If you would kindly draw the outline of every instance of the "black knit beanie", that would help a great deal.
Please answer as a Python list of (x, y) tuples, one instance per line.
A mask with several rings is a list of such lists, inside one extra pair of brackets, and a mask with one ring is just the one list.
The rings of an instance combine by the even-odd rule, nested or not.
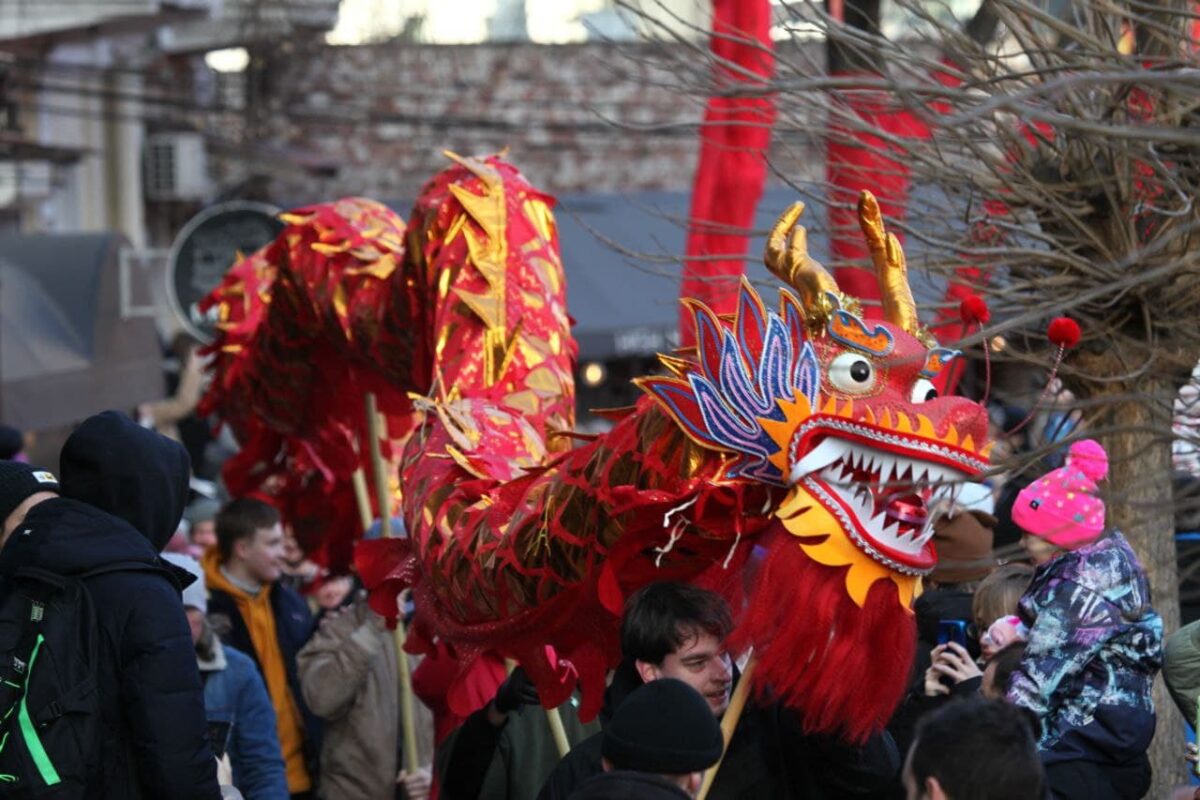
[(680, 680), (662, 678), (647, 683), (628, 696), (621, 704), (603, 735), (602, 754), (616, 769), (671, 775), (681, 775), (703, 770), (716, 763), (723, 751), (723, 741), (720, 728), (708, 704), (696, 690)]
[(44, 491), (59, 492), (59, 483), (52, 473), (22, 462), (10, 461), (0, 461), (0, 525), (23, 502), (33, 494)]

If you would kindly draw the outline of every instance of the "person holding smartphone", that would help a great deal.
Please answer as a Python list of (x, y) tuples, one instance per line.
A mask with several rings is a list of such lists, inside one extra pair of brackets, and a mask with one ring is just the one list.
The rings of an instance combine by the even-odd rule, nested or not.
[(925, 672), (924, 681), (925, 696), (930, 697), (967, 695), (977, 693), (981, 688), (983, 673), (963, 644), (956, 641), (947, 641), (936, 646), (932, 652), (932, 664)]
[[(965, 505), (947, 501), (932, 507), (934, 538), (939, 562), (925, 582), (925, 590), (912, 606), (917, 625), (918, 640), (908, 695), (889, 723), (888, 729), (902, 753), (911, 745), (915, 723), (927, 709), (924, 677), (933, 664), (936, 647), (946, 644), (949, 629), (954, 628), (953, 638), (973, 656), (979, 653), (973, 613), (974, 593), (996, 566), (993, 550), (993, 528), (996, 519), (989, 513), (989, 493), (977, 484), (967, 484), (962, 487), (961, 498), (973, 504)], [(944, 686), (948, 693), (950, 684)]]

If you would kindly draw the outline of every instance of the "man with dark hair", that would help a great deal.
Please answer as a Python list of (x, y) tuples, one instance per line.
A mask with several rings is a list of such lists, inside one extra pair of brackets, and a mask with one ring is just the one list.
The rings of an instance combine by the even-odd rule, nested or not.
[(313, 631), (313, 620), (304, 599), (279, 582), (282, 573), (283, 533), (279, 511), (261, 500), (246, 498), (232, 500), (216, 517), (217, 547), (207, 552), (202, 560), (209, 594), (209, 615), (227, 618), (230, 630), (222, 636), (225, 643), (253, 657), (265, 682), (276, 713), (277, 730), (285, 765), (289, 792), (295, 797), (311, 797), (316, 785), (316, 758), (319, 751), (319, 721), (304, 704), (297, 673), (297, 655)]
[[(798, 715), (778, 705), (755, 705), (752, 701), (740, 718), (708, 797), (712, 800), (746, 797), (795, 798), (844, 798), (877, 793), (893, 784), (899, 769), (899, 756), (889, 734), (878, 734), (859, 747), (829, 737), (806, 735)], [(644, 587), (627, 600), (621, 625), (622, 659), (606, 695), (607, 711), (619, 713), (626, 697), (641, 684), (672, 677), (689, 685), (703, 696), (715, 718), (721, 717), (727, 709), (736, 674), (723, 640), (733, 628), (731, 612), (721, 596), (686, 584), (661, 582)], [(567, 800), (584, 781), (602, 772), (602, 733), (583, 741), (561, 762), (542, 789), (538, 800)], [(672, 715), (672, 708), (661, 708), (662, 715)]]
[(727, 604), (719, 595), (687, 584), (662, 582), (649, 585), (634, 595), (627, 605), (621, 628), (622, 656), (630, 663), (643, 683), (665, 677), (684, 681), (704, 697), (715, 716), (720, 717), (728, 706), (733, 679), (733, 666), (723, 642), (733, 628), (732, 616)]
[(1002, 701), (974, 697), (951, 702), (923, 718), (917, 725), (915, 740), (906, 760), (903, 777), (907, 800), (1039, 800), (1044, 794), (1044, 774), (1035, 743), (1033, 728), (1035, 722), (1026, 712)]

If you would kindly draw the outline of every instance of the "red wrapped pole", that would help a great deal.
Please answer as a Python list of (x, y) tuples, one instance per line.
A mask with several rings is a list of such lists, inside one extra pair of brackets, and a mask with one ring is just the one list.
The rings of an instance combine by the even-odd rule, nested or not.
[[(700, 133), (701, 147), (694, 183), (680, 297), (696, 298), (719, 313), (733, 313), (748, 244), (748, 232), (763, 190), (766, 174), (766, 155), (775, 116), (774, 100), (768, 96), (725, 96), (725, 92), (740, 86), (764, 88), (774, 72), (774, 53), (770, 35), (771, 11), (769, 0), (714, 0), (711, 51), (716, 63), (716, 89), (709, 99)], [(682, 308), (680, 329), (683, 345), (695, 344), (687, 310)]]

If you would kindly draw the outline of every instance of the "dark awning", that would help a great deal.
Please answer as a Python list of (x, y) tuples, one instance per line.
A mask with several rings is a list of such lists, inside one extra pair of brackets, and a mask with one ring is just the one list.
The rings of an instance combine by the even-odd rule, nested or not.
[[(678, 342), (679, 287), (686, 234), (685, 226), (690, 202), (688, 193), (655, 191), (618, 194), (569, 195), (560, 197), (556, 213), (568, 290), (568, 308), (576, 323), (573, 332), (580, 346), (580, 361), (602, 360), (669, 352)], [(764, 231), (795, 196), (791, 193), (768, 193), (761, 204), (755, 227)], [(747, 261), (747, 276), (758, 285), (778, 283), (761, 264), (762, 238), (752, 240)]]
[[(568, 289), (568, 310), (577, 322), (573, 332), (580, 345), (580, 361), (613, 359), (669, 351), (677, 340), (679, 289), (690, 195), (682, 192), (638, 192), (619, 194), (564, 195), (555, 210)], [(801, 197), (790, 187), (765, 191), (757, 210), (746, 260), (746, 275), (766, 298), (769, 287), (780, 285), (761, 263), (766, 234), (783, 211)], [(828, 238), (824, 230), (826, 210), (810, 198), (804, 198), (809, 204), (803, 219), (809, 221), (809, 248), (815, 258), (827, 263)], [(927, 312), (942, 298), (944, 283), (929, 279), (918, 267), (909, 273), (916, 301)], [(910, 240), (905, 248), (910, 266), (918, 264), (922, 243)]]
[(24, 429), (39, 430), (71, 424), (101, 410), (113, 408), (131, 411), (138, 403), (161, 398), (164, 387), (160, 354), (153, 320), (146, 318), (121, 320), (118, 253), (124, 240), (117, 234), (74, 234), (66, 235), (9, 235), (0, 237), (0, 421)]

